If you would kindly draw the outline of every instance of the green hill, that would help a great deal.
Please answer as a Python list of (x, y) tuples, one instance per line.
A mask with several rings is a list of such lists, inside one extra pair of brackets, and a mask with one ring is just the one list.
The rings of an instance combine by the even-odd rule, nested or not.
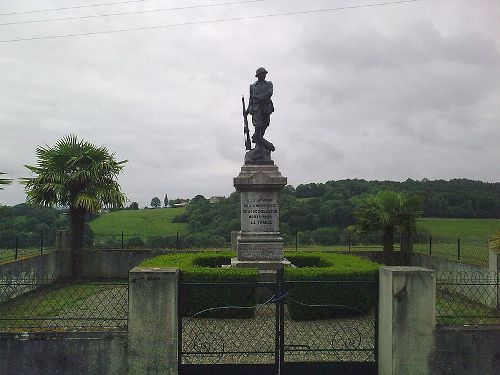
[(500, 219), (466, 219), (444, 218), (425, 218), (418, 221), (421, 227), (429, 231), (434, 239), (441, 240), (450, 240), (460, 238), (465, 240), (484, 241), (500, 230)]
[(173, 223), (172, 218), (184, 212), (184, 208), (180, 208), (164, 208), (136, 210), (126, 210), (118, 211), (102, 214), (89, 222), (90, 226), (93, 232), (97, 235), (102, 235), (119, 234), (123, 231), (126, 236), (138, 236), (144, 238), (156, 235), (174, 235), (178, 232), (184, 235), (187, 231), (185, 223)]

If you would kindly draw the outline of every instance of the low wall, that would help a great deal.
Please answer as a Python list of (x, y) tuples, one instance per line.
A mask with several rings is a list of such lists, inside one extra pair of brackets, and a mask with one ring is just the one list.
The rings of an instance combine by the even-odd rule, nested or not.
[(453, 260), (449, 260), (427, 255), (416, 253), (412, 253), (410, 258), (410, 262), (412, 266), (417, 266), (442, 271), (467, 272), (483, 273), (488, 270), (487, 268), (477, 265), (470, 264), (458, 261)]
[(127, 333), (61, 333), (51, 332), (49, 333), (35, 333), (31, 334), (21, 333), (0, 333), (0, 374), (39, 375), (57, 374), (116, 375), (127, 374)]
[(448, 293), (452, 295), (459, 293), (470, 301), (474, 301), (493, 308), (500, 308), (499, 303), (499, 280), (496, 273), (489, 272), (489, 270), (483, 267), (452, 260), (448, 260), (421, 254), (412, 254), (411, 260), (413, 265), (433, 269), (439, 271), (456, 273), (447, 275), (444, 279), (438, 280), (438, 293)]
[(476, 327), (454, 326), (438, 326), (435, 332), (435, 350), (430, 361), (431, 375), (495, 375), (500, 374), (500, 327), (496, 326), (482, 326)]
[(87, 278), (128, 278), (128, 272), (143, 261), (147, 259), (171, 252), (167, 251), (155, 250), (91, 250), (85, 249), (82, 254), (82, 277)]
[[(53, 280), (70, 276), (70, 259), (68, 251), (58, 250), (52, 252), (2, 264), (0, 266), (0, 302), (28, 292), (36, 288), (45, 281), (49, 282)], [(9, 283), (18, 283), (24, 287), (11, 288)]]
[(40, 255), (36, 255), (28, 258), (17, 260), (2, 264), (0, 264), (0, 279), (9, 278), (7, 279), (15, 278), (36, 279), (41, 280), (51, 278), (62, 278), (70, 275), (70, 259), (69, 252), (62, 250), (58, 250)]

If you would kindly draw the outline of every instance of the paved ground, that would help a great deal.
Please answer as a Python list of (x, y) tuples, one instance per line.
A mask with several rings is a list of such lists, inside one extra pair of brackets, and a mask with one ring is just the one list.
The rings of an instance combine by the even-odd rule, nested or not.
[[(274, 363), (275, 337), (275, 304), (270, 304), (257, 306), (255, 317), (251, 319), (223, 319), (205, 318), (201, 315), (194, 318), (183, 318), (183, 353), (183, 362), (195, 364), (254, 363)], [(309, 321), (292, 321), (285, 309), (285, 358), (286, 362), (301, 361), (374, 361), (374, 341), (375, 335), (374, 314), (325, 320)]]

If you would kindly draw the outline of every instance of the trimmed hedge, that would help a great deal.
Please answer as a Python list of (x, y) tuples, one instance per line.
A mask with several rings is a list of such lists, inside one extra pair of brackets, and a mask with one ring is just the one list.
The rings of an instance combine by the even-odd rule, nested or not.
[[(247, 308), (233, 308), (215, 309), (201, 313), (199, 317), (234, 318), (249, 318), (255, 315), (254, 307), (257, 303), (256, 290), (255, 285), (258, 279), (258, 271), (254, 269), (234, 268), (222, 268), (222, 265), (230, 264), (230, 259), (235, 254), (228, 252), (218, 252), (216, 253), (196, 253), (168, 254), (144, 261), (139, 265), (145, 267), (176, 267), (180, 269), (180, 280), (181, 284), (179, 294), (180, 311), (182, 316), (191, 316), (205, 310), (221, 307), (234, 306)], [(188, 283), (214, 283), (209, 285)]]
[[(381, 265), (358, 257), (332, 253), (288, 252), (284, 254), (297, 268), (285, 268), (288, 296), (288, 310), (291, 318), (295, 320), (304, 320), (325, 319), (345, 315), (352, 315), (366, 313), (375, 307), (378, 302), (378, 270)], [(256, 286), (259, 272), (255, 269), (235, 268), (221, 268), (225, 264), (230, 264), (230, 258), (235, 255), (231, 252), (167, 254), (142, 262), (140, 266), (159, 267), (176, 267), (180, 269), (180, 278), (181, 284), (180, 299), (181, 315), (191, 316), (205, 309), (230, 306), (249, 307), (242, 309), (217, 309), (203, 313), (203, 317), (245, 318), (252, 317), (256, 311), (251, 307), (257, 305)], [(222, 285), (194, 285), (188, 283), (214, 283)], [(337, 281), (334, 283), (321, 283), (321, 281)], [(336, 305), (334, 307), (317, 305)], [(305, 305), (315, 305), (315, 307), (309, 307)]]
[(358, 257), (332, 253), (294, 253), (286, 253), (286, 258), (299, 268), (285, 268), (285, 278), (287, 282), (288, 298), (288, 309), (290, 316), (293, 320), (306, 320), (327, 319), (340, 316), (364, 314), (375, 308), (378, 302), (378, 270), (381, 265)]

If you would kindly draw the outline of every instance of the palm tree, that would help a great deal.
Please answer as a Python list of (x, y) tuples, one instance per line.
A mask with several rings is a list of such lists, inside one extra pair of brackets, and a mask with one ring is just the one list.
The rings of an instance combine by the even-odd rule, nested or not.
[[(13, 182), (12, 181), (11, 179), (10, 179), (0, 178), (0, 185), (7, 185)], [(7, 173), (1, 172), (0, 171), (0, 175), (4, 175)], [(0, 190), (3, 190), (3, 187), (0, 186)]]
[(127, 160), (115, 161), (114, 153), (110, 153), (105, 147), (99, 147), (87, 142), (78, 140), (76, 135), (68, 135), (58, 141), (54, 147), (40, 146), (36, 149), (37, 161), (37, 166), (25, 166), (37, 176), (30, 178), (23, 178), (22, 182), (25, 186), (28, 202), (48, 206), (56, 205), (69, 207), (72, 262), (73, 275), (77, 278), (81, 278), (81, 256), (85, 219), (88, 213), (96, 212), (104, 208), (123, 207), (126, 198), (116, 180), (117, 176), (122, 170)]
[(416, 195), (408, 195), (388, 190), (383, 190), (375, 194), (367, 194), (358, 199), (354, 215), (357, 219), (356, 228), (360, 231), (382, 230), (383, 234), (383, 248), (385, 261), (389, 264), (392, 263), (392, 257), (394, 237), (394, 229), (399, 228), (401, 232), (401, 250), (403, 254), (405, 264), (408, 264), (408, 253), (410, 250), (410, 245), (411, 235), (416, 231), (416, 219), (421, 216), (421, 198)]

